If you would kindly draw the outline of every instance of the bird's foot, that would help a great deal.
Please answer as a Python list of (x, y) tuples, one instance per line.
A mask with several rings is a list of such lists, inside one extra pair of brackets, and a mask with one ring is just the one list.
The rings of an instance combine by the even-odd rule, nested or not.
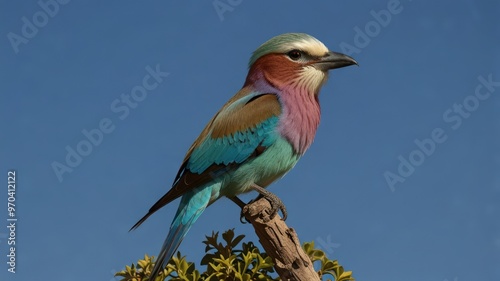
[[(240, 199), (236, 196), (232, 197), (227, 197), (241, 208), (240, 217), (240, 222), (244, 224), (249, 223), (249, 222), (244, 215), (243, 211), (244, 207), (248, 204), (245, 203)], [(249, 204), (253, 202), (253, 200), (248, 203)]]
[[(282, 220), (285, 221), (287, 217), (287, 213), (285, 205), (283, 203), (279, 197), (264, 188), (259, 186), (255, 184), (254, 184), (250, 187), (259, 193), (260, 195), (256, 200), (260, 199), (260, 197), (263, 197), (270, 202), (271, 206), (271, 211), (268, 218), (264, 218), (264, 222), (267, 222), (271, 220), (275, 217), (279, 210), (282, 212), (283, 216)], [(251, 204), (254, 200), (250, 202)]]

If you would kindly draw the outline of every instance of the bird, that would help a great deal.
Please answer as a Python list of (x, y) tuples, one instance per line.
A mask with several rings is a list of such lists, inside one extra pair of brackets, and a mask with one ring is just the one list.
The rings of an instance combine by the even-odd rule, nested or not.
[(149, 210), (131, 229), (135, 229), (154, 213), (167, 204), (180, 197), (180, 203), (157, 259), (149, 280), (154, 280), (161, 273), (191, 227), (207, 207), (222, 197), (228, 197), (241, 207), (245, 204), (236, 196), (252, 191), (257, 191), (260, 197), (268, 199), (272, 206), (271, 219), (280, 209), (285, 220), (287, 214), (283, 203), (277, 196), (266, 189), (270, 184), (279, 179), (292, 169), (312, 144), (320, 121), (320, 111), (319, 96), (320, 90), (327, 80), (329, 70), (358, 64), (351, 56), (331, 51), (320, 41), (314, 37), (305, 33), (286, 33), (271, 38), (255, 50), (251, 56), (248, 66), (248, 73), (242, 88), (222, 106), (209, 122), (188, 150), (169, 191), (154, 204)]

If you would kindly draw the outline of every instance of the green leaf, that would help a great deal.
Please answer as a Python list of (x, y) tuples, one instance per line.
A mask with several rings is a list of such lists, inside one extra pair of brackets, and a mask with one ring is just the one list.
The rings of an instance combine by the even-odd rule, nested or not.
[[(211, 236), (206, 236), (203, 242), (205, 246), (205, 254), (201, 261), (204, 271), (200, 272), (196, 268), (194, 263), (188, 260), (178, 252), (169, 262), (155, 281), (204, 281), (224, 281), (228, 280), (255, 281), (268, 281), (281, 280), (276, 275), (271, 257), (261, 250), (252, 241), (242, 242), (246, 236), (235, 234), (234, 229), (230, 229), (222, 233), (222, 241), (218, 241), (219, 232), (212, 232)], [(303, 243), (303, 249), (319, 270), (318, 275), (331, 275), (335, 281), (349, 281), (354, 280), (351, 271), (347, 271), (335, 260), (330, 260), (323, 251), (315, 248), (313, 242)], [(144, 255), (144, 259), (139, 260), (136, 264), (126, 265), (124, 269), (114, 275), (121, 277), (123, 281), (147, 281), (154, 266), (154, 256)]]

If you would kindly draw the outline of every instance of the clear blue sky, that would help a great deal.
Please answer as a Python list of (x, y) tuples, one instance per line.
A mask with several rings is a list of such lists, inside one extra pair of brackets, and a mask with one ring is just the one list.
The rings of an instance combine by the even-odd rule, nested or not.
[[(114, 280), (113, 273), (144, 256), (158, 254), (177, 206), (177, 201), (158, 212), (134, 233), (127, 231), (169, 187), (186, 151), (211, 116), (243, 85), (251, 52), (270, 37), (287, 32), (306, 32), (318, 38), (333, 50), (345, 52), (357, 59), (360, 65), (334, 71), (321, 93), (322, 121), (315, 142), (293, 171), (269, 188), (284, 200), (289, 212), (288, 225), (294, 227), (302, 241), (331, 242), (326, 252), (355, 274), (357, 280), (431, 281), (500, 280), (500, 19), (499, 1), (414, 1), (406, 0), (301, 2), (293, 1), (254, 2), (233, 0), (225, 10), (217, 12), (212, 1), (186, 3), (179, 1), (63, 1), (43, 7), (35, 1), (0, 1), (0, 64), (1, 160), (0, 219), (0, 280), (29, 281), (35, 276), (57, 280)], [(205, 250), (201, 241), (206, 234), (231, 228), (255, 241), (252, 227), (239, 223), (239, 209), (226, 198), (209, 207), (189, 233), (179, 249), (191, 260), (199, 260)], [(7, 171), (16, 170), (16, 274), (7, 272)], [(170, 73), (149, 81), (145, 95), (141, 91), (147, 67)], [(87, 154), (80, 160), (69, 157), (71, 168), (66, 161), (67, 148)], [(107, 131), (91, 145), (83, 132)], [(55, 161), (68, 167), (59, 180), (52, 165)], [(127, 102), (120, 97), (134, 92), (139, 101)]]

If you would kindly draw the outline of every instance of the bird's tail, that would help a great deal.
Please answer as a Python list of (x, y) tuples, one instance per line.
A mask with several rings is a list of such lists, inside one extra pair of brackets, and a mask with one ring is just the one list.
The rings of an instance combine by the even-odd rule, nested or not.
[(154, 281), (155, 279), (165, 267), (176, 251), (188, 231), (208, 205), (210, 199), (211, 191), (210, 187), (203, 190), (192, 191), (186, 194), (182, 197), (179, 207), (172, 223), (167, 237), (162, 247), (150, 276), (149, 280)]

